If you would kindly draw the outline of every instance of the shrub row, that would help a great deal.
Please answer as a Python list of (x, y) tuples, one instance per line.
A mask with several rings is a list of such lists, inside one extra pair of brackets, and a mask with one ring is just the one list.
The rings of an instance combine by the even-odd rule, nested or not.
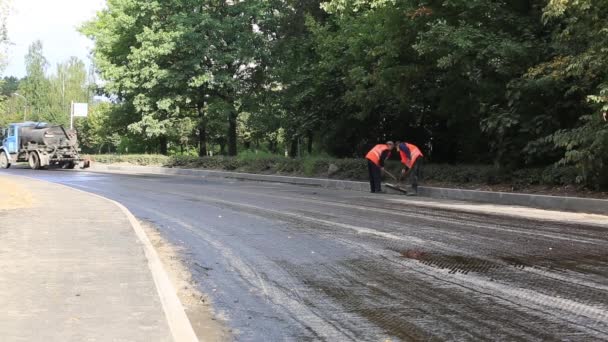
[[(217, 156), (208, 157), (146, 155), (96, 155), (90, 156), (93, 161), (104, 164), (125, 163), (143, 166), (159, 166), (183, 168), (196, 168), (255, 173), (293, 175), (354, 180), (367, 180), (367, 165), (365, 159), (338, 159), (326, 157), (311, 157), (296, 159), (273, 155), (252, 156), (248, 154), (236, 157)], [(491, 184), (542, 185), (568, 185), (576, 183), (576, 169), (566, 167), (528, 168), (508, 172), (489, 165), (469, 165), (425, 164), (422, 170), (422, 176), (424, 180), (459, 184)], [(396, 176), (402, 167), (395, 161), (388, 161), (385, 168)]]
[(88, 156), (92, 161), (103, 164), (116, 164), (123, 163), (136, 165), (141, 166), (170, 166), (170, 157), (162, 155), (147, 154), (135, 155), (120, 155), (104, 154), (102, 155), (92, 155)]

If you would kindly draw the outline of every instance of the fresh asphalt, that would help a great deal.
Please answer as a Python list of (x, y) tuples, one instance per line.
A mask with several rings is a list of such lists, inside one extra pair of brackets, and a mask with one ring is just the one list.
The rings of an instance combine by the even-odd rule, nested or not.
[(465, 212), (422, 206), (390, 196), (278, 184), (183, 177), (103, 174), (61, 171), (35, 171), (18, 168), (3, 172), (56, 182), (101, 195), (123, 203), (140, 219), (154, 224), (168, 241), (179, 247), (199, 289), (211, 298), (217, 317), (226, 321), (237, 341), (351, 341), (528, 340), (608, 340), (608, 225), (577, 224)]

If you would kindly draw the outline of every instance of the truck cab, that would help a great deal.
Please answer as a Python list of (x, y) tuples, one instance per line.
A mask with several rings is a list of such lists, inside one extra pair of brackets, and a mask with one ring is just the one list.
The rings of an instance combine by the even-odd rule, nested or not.
[(6, 127), (0, 128), (0, 168), (6, 169), (10, 167), (13, 162), (15, 162), (16, 157), (19, 151), (19, 131), (18, 126), (26, 124), (32, 124), (30, 123), (25, 123), (21, 124), (10, 124)]
[(19, 137), (18, 136), (19, 132), (17, 128), (17, 124), (10, 124), (5, 130), (4, 138), (1, 145), (6, 147), (8, 152), (12, 154), (17, 153), (18, 149), (18, 141)]

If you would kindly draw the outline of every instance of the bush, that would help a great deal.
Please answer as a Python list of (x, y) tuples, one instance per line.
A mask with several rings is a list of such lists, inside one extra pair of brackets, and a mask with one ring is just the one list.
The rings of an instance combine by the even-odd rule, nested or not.
[(143, 166), (170, 166), (170, 158), (166, 156), (160, 155), (156, 155), (144, 154), (142, 155), (89, 155), (92, 161), (104, 164), (121, 163), (125, 163)]
[(423, 167), (423, 178), (438, 181), (443, 181), (457, 183), (476, 183), (480, 184), (495, 183), (501, 183), (505, 176), (491, 165), (460, 165), (438, 164), (428, 164)]

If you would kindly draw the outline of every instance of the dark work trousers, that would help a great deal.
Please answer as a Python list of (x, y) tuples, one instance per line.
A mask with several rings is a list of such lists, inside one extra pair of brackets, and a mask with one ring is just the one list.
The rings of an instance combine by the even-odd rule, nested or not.
[(411, 183), (412, 190), (417, 193), (418, 185), (418, 181), (421, 176), (421, 171), (423, 162), (422, 158), (418, 158), (414, 164), (411, 171), (409, 173), (409, 180)]
[(370, 183), (370, 188), (372, 193), (377, 192), (381, 192), (381, 168), (374, 163), (372, 161), (368, 160), (368, 167)]

